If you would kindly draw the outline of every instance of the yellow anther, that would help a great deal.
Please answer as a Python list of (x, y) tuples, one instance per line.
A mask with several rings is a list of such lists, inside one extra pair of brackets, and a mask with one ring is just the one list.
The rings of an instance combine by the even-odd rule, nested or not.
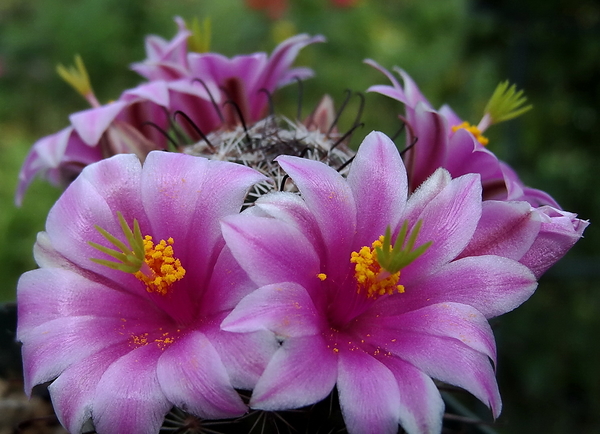
[(464, 129), (468, 131), (473, 134), (473, 136), (477, 139), (479, 143), (485, 146), (489, 143), (489, 139), (482, 135), (482, 133), (476, 126), (472, 125), (467, 122), (462, 123), (451, 127), (452, 131), (455, 132), (460, 129)]
[(352, 252), (350, 262), (355, 264), (355, 278), (357, 282), (357, 292), (365, 291), (366, 296), (370, 298), (386, 294), (390, 295), (396, 292), (403, 293), (405, 288), (401, 285), (397, 285), (401, 272), (391, 273), (382, 268), (377, 259), (377, 255), (376, 248), (380, 248), (383, 246), (384, 236), (380, 236), (379, 239), (373, 242), (371, 248), (364, 246), (357, 252)]
[(173, 238), (169, 238), (167, 241), (163, 240), (156, 244), (152, 241), (152, 237), (147, 235), (144, 239), (145, 263), (148, 267), (146, 270), (142, 269), (134, 274), (137, 278), (146, 284), (147, 291), (157, 293), (162, 295), (166, 295), (171, 285), (184, 277), (186, 270), (182, 267), (179, 259), (174, 258), (174, 251), (172, 246), (174, 242)]
[(318, 276), (317, 277), (322, 281), (326, 280), (327, 276), (325, 273), (320, 273), (316, 275)]

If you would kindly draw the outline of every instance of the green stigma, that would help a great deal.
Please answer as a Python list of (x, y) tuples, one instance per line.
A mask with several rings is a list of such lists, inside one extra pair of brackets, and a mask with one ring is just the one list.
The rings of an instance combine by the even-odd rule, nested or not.
[(75, 62), (74, 66), (65, 67), (61, 64), (57, 65), (56, 71), (61, 78), (75, 89), (76, 91), (87, 99), (93, 94), (93, 92), (88, 74), (82, 59), (80, 55), (75, 55)]
[(188, 49), (193, 52), (202, 53), (210, 51), (211, 33), (211, 22), (209, 18), (205, 18), (201, 26), (196, 16), (192, 22), (190, 28), (192, 33), (188, 39)]
[(426, 251), (431, 246), (432, 241), (425, 243), (413, 250), (413, 248), (422, 225), (422, 220), (419, 220), (411, 232), (407, 241), (408, 229), (408, 221), (404, 221), (401, 229), (392, 247), (391, 242), (391, 230), (388, 225), (381, 247), (376, 247), (377, 261), (382, 268), (392, 274), (396, 273), (411, 263)]
[(112, 269), (123, 271), (129, 273), (135, 273), (141, 270), (144, 263), (145, 255), (144, 242), (137, 219), (134, 219), (133, 231), (129, 226), (120, 212), (116, 212), (123, 232), (129, 244), (129, 246), (124, 243), (101, 227), (95, 225), (96, 230), (102, 235), (111, 243), (118, 248), (118, 250), (112, 249), (93, 242), (87, 242), (94, 248), (116, 259), (118, 261), (113, 261), (102, 259), (90, 258), (91, 261), (108, 267)]
[(532, 109), (533, 105), (526, 105), (527, 99), (523, 94), (523, 90), (517, 91), (515, 84), (511, 85), (507, 79), (498, 85), (483, 112), (491, 118), (491, 124), (495, 124), (515, 118)]

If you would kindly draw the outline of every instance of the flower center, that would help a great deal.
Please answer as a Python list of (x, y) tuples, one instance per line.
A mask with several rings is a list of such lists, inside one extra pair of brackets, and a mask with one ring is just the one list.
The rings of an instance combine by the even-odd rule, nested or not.
[[(383, 235), (373, 242), (371, 247), (364, 246), (357, 252), (352, 252), (350, 262), (355, 264), (355, 271), (354, 276), (357, 282), (357, 292), (361, 293), (363, 290), (368, 298), (378, 297), (386, 294), (390, 295), (397, 291), (399, 293), (404, 293), (404, 285), (398, 285), (398, 281), (400, 276), (400, 271), (391, 273), (383, 268), (377, 260), (377, 249), (381, 249), (384, 244), (384, 237)], [(389, 251), (392, 251), (391, 246), (388, 246)]]
[(182, 266), (180, 260), (175, 258), (173, 247), (174, 239), (162, 240), (156, 245), (152, 240), (152, 236), (146, 235), (143, 239), (138, 222), (135, 218), (133, 231), (129, 226), (120, 212), (116, 212), (123, 233), (128, 242), (129, 246), (101, 227), (95, 226), (102, 236), (119, 250), (109, 248), (93, 242), (88, 242), (91, 246), (117, 260), (113, 261), (104, 259), (90, 258), (94, 262), (118, 270), (132, 274), (145, 284), (148, 292), (163, 295), (167, 295), (172, 284), (184, 277), (186, 271)]
[(162, 295), (166, 295), (171, 285), (184, 277), (186, 271), (181, 265), (180, 260), (175, 258), (173, 247), (174, 241), (171, 237), (167, 241), (161, 240), (158, 244), (154, 244), (151, 236), (147, 235), (143, 240), (145, 255), (144, 262), (147, 267), (142, 266), (141, 270), (135, 273), (135, 277), (146, 284), (147, 292), (154, 292)]
[(464, 129), (468, 131), (473, 134), (477, 141), (484, 146), (485, 146), (489, 143), (489, 139), (482, 135), (481, 130), (476, 126), (472, 125), (467, 122), (462, 123), (451, 127), (452, 131), (455, 132), (460, 129)]
[(405, 220), (392, 246), (391, 229), (388, 225), (386, 233), (372, 243), (371, 247), (364, 246), (357, 252), (352, 252), (350, 262), (355, 264), (355, 271), (354, 276), (358, 286), (357, 292), (360, 293), (363, 289), (368, 298), (378, 297), (386, 294), (390, 295), (395, 292), (404, 293), (404, 285), (398, 285), (401, 269), (409, 265), (426, 251), (431, 246), (432, 240), (414, 248), (422, 223), (420, 219), (409, 232), (408, 226), (409, 222)]

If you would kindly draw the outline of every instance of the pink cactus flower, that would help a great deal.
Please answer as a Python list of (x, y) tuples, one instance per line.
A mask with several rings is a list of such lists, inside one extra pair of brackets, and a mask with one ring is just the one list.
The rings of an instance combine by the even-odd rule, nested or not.
[[(38, 140), (31, 149), (19, 174), (19, 182), (15, 199), (17, 205), (21, 204), (27, 187), (36, 176), (41, 175), (50, 180), (53, 184), (65, 186), (74, 179), (86, 165), (120, 153), (134, 153), (142, 160), (150, 151), (164, 148), (166, 139), (156, 129), (145, 127), (145, 123), (150, 122), (162, 128), (167, 128), (169, 121), (165, 111), (169, 103), (169, 94), (164, 82), (156, 82), (142, 85), (124, 92), (120, 99), (102, 106), (96, 102), (92, 108), (70, 115), (71, 125), (59, 132)], [(205, 90), (198, 90), (206, 95)]]
[[(302, 67), (296, 68), (290, 68), (300, 50), (306, 46), (314, 43), (326, 41), (321, 35), (312, 37), (306, 34), (300, 34), (287, 39), (277, 46), (270, 56), (264, 53), (236, 56), (230, 59), (222, 55), (214, 53), (189, 53), (190, 73), (192, 77), (205, 79), (210, 77), (223, 91), (223, 99), (232, 101), (239, 107), (245, 122), (253, 123), (264, 117), (268, 102), (267, 94), (273, 94), (277, 89), (285, 86), (297, 80), (303, 80), (311, 77), (313, 73), (311, 69)], [(229, 119), (229, 123), (239, 124), (239, 117)]]
[(236, 334), (220, 331), (219, 324), (251, 286), (246, 274), (239, 268), (224, 245), (218, 221), (226, 215), (238, 213), (250, 185), (265, 178), (248, 167), (179, 154), (151, 152), (143, 164), (135, 155), (118, 155), (86, 167), (60, 198), (49, 213), (45, 232), (40, 233), (34, 255), (41, 268), (24, 274), (18, 284), (18, 338), (23, 344), (24, 378), (27, 392), (36, 384), (52, 381), (49, 389), (56, 412), (62, 424), (71, 432), (81, 432), (83, 424), (91, 417), (97, 433), (158, 433), (166, 413), (175, 405), (203, 418), (221, 418), (241, 415), (248, 409), (234, 388), (251, 389), (275, 350), (269, 333)]
[(156, 80), (173, 80), (188, 77), (189, 73), (188, 71), (187, 56), (188, 53), (187, 42), (192, 33), (187, 29), (185, 21), (180, 17), (175, 17), (175, 21), (179, 30), (172, 40), (168, 41), (156, 35), (150, 35), (146, 37), (145, 44), (147, 58), (142, 62), (132, 64), (131, 68), (139, 74), (151, 81)]
[(102, 159), (102, 153), (100, 148), (87, 146), (71, 126), (56, 133), (38, 140), (28, 154), (19, 174), (18, 185), (15, 197), (15, 202), (19, 207), (22, 203), (24, 195), (29, 185), (37, 175), (41, 175), (54, 185), (59, 186), (65, 186), (78, 176), (82, 169), (87, 165)]
[(364, 61), (385, 74), (393, 85), (373, 85), (367, 90), (379, 93), (404, 103), (406, 110), (406, 119), (409, 129), (409, 142), (417, 141), (406, 153), (405, 157), (411, 190), (416, 188), (439, 167), (445, 167), (454, 178), (467, 173), (480, 173), (482, 180), (484, 199), (513, 200), (526, 200), (534, 206), (546, 205), (559, 206), (547, 193), (525, 187), (514, 171), (486, 148), (487, 140), (482, 134), (492, 122), (492, 117), (487, 113), (477, 126), (469, 125), (459, 118), (449, 106), (445, 105), (436, 111), (423, 95), (414, 81), (405, 71), (395, 68), (403, 81), (403, 85), (388, 71), (372, 60)]
[[(191, 34), (182, 18), (176, 18), (179, 30), (176, 36), (169, 42), (155, 36), (149, 36), (146, 41), (147, 60), (133, 64), (132, 69), (149, 80), (173, 80), (187, 78), (191, 84), (195, 80), (215, 84), (218, 90), (212, 94), (214, 99), (218, 104), (230, 100), (237, 105), (245, 122), (254, 123), (262, 118), (268, 105), (267, 95), (297, 79), (303, 80), (312, 76), (314, 72), (307, 68), (292, 68), (291, 66), (301, 49), (308, 45), (326, 40), (321, 36), (297, 35), (286, 40), (277, 46), (270, 56), (263, 52), (236, 56), (229, 58), (220, 54), (211, 52), (201, 53), (188, 51), (186, 40)], [(227, 124), (234, 125), (240, 122), (239, 115), (230, 110), (226, 110)], [(194, 113), (186, 112), (190, 117)]]
[[(494, 114), (498, 119), (487, 113), (477, 126), (471, 126), (462, 121), (451, 108), (444, 104), (437, 112), (422, 94), (416, 84), (406, 72), (398, 68), (396, 70), (403, 79), (404, 86), (388, 71), (372, 60), (365, 61), (386, 75), (393, 84), (370, 86), (369, 91), (377, 92), (404, 103), (406, 108), (406, 119), (409, 132), (409, 140), (413, 145), (405, 154), (410, 189), (414, 190), (440, 167), (446, 168), (454, 178), (469, 173), (480, 173), (484, 199), (506, 201), (505, 205), (497, 204), (484, 205), (484, 209), (495, 210), (488, 213), (490, 219), (481, 219), (482, 227), (474, 237), (479, 248), (470, 253), (485, 254), (492, 252), (517, 260), (530, 267), (538, 278), (569, 250), (582, 235), (589, 222), (577, 218), (576, 214), (563, 211), (553, 198), (546, 192), (524, 186), (515, 171), (486, 148), (487, 140), (482, 134), (490, 124), (514, 117), (529, 108), (518, 105), (520, 93), (513, 94), (514, 98), (503, 100), (504, 108), (514, 106), (513, 110), (497, 110)], [(533, 247), (528, 239), (520, 238), (514, 229), (524, 223), (542, 225)], [(504, 240), (505, 249), (501, 249), (493, 244), (499, 240)], [(529, 209), (518, 201), (527, 201), (530, 205)], [(490, 221), (495, 221), (496, 225), (490, 225)], [(522, 248), (531, 249), (523, 252)]]
[[(77, 137), (69, 141), (68, 148), (57, 142), (62, 132), (37, 141), (20, 173), (15, 203), (20, 204), (27, 187), (36, 175), (54, 176), (50, 180), (56, 183), (56, 173), (69, 172), (70, 177), (61, 176), (61, 180), (71, 180), (86, 164), (120, 153), (135, 153), (142, 161), (149, 152), (167, 147), (167, 140), (160, 130), (168, 130), (177, 112), (183, 112), (195, 126), (184, 120), (179, 127), (193, 139), (199, 139), (196, 128), (206, 134), (220, 128), (229, 128), (244, 122), (250, 124), (262, 119), (268, 106), (268, 95), (297, 79), (305, 79), (313, 76), (312, 69), (291, 67), (301, 48), (313, 43), (325, 41), (322, 36), (297, 35), (281, 43), (269, 57), (265, 52), (228, 58), (216, 53), (188, 53), (188, 39), (191, 34), (182, 19), (177, 16), (178, 33), (170, 42), (153, 35), (146, 39), (147, 58), (144, 62), (133, 64), (132, 68), (150, 81), (123, 92), (117, 101), (102, 106), (94, 95), (86, 70), (80, 58), (76, 56), (76, 68), (59, 67), (59, 74), (69, 83), (91, 104), (92, 108), (71, 115), (69, 131), (75, 130)], [(42, 157), (52, 155), (51, 160)], [(88, 147), (101, 149), (91, 151)]]
[[(440, 433), (444, 406), (432, 377), (466, 389), (490, 407), (495, 418), (501, 412), (501, 401), (494, 373), (496, 352), (493, 335), (486, 319), (511, 311), (530, 297), (537, 285), (534, 273), (514, 259), (493, 255), (461, 255), (473, 239), (482, 215), (481, 181), (478, 174), (468, 174), (452, 180), (447, 170), (439, 169), (408, 198), (408, 183), (403, 162), (393, 142), (382, 133), (369, 134), (360, 147), (346, 180), (336, 170), (319, 162), (288, 156), (278, 157), (278, 162), (293, 180), (301, 195), (279, 192), (260, 197), (254, 208), (223, 220), (223, 234), (229, 249), (259, 289), (245, 297), (222, 323), (223, 330), (238, 332), (272, 331), (282, 343), (254, 388), (250, 406), (268, 411), (304, 407), (323, 399), (336, 387), (349, 433), (397, 433), (399, 423), (408, 433)], [(534, 225), (527, 228), (531, 245), (540, 228)]]
[(582, 236), (590, 222), (577, 218), (576, 214), (565, 211), (548, 206), (533, 208), (528, 202), (500, 201), (483, 201), (482, 216), (479, 222), (478, 227), (469, 244), (460, 256), (481, 255), (497, 255), (516, 260), (530, 268), (537, 279), (567, 253)]

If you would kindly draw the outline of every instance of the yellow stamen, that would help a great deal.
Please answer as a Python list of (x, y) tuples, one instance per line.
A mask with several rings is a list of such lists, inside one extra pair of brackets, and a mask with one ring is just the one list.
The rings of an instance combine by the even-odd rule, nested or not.
[[(178, 334), (170, 334), (169, 332), (165, 332), (158, 334), (153, 333), (152, 336), (147, 332), (136, 335), (133, 334), (130, 336), (129, 343), (132, 347), (137, 348), (148, 345), (154, 343), (162, 351), (166, 350), (165, 349), (176, 341), (179, 335)], [(178, 329), (177, 332), (181, 332)]]
[(166, 295), (171, 285), (184, 277), (186, 271), (181, 265), (180, 260), (175, 258), (173, 249), (174, 239), (161, 240), (156, 246), (149, 235), (143, 237), (138, 222), (135, 218), (133, 231), (127, 223), (121, 213), (117, 212), (118, 217), (122, 231), (129, 244), (128, 245), (101, 227), (95, 226), (102, 236), (119, 249), (111, 249), (94, 242), (88, 242), (91, 246), (117, 260), (113, 261), (104, 259), (90, 258), (94, 262), (106, 266), (112, 269), (134, 274), (136, 278), (145, 283), (148, 292)]
[(476, 126), (472, 125), (467, 122), (462, 123), (451, 127), (452, 131), (455, 132), (460, 129), (464, 129), (468, 131), (473, 134), (473, 136), (477, 139), (479, 143), (485, 146), (489, 143), (489, 139), (482, 135), (482, 133)]
[(147, 291), (157, 293), (161, 295), (166, 295), (171, 285), (184, 277), (186, 270), (182, 267), (179, 259), (174, 258), (174, 253), (172, 245), (174, 244), (173, 238), (169, 238), (167, 241), (163, 240), (156, 244), (152, 241), (152, 237), (148, 235), (144, 239), (145, 263), (148, 267), (147, 271), (143, 269), (135, 273), (135, 277), (145, 283), (147, 287)]
[(384, 240), (384, 236), (380, 236), (379, 239), (373, 242), (371, 247), (363, 246), (359, 252), (352, 252), (350, 262), (355, 264), (355, 278), (357, 282), (357, 292), (360, 293), (365, 289), (366, 296), (370, 298), (387, 294), (390, 295), (395, 292), (404, 293), (404, 285), (397, 285), (400, 275), (400, 271), (392, 273), (383, 269), (377, 260), (377, 248), (382, 248)]
[(322, 281), (326, 280), (327, 276), (325, 273), (320, 273), (316, 275), (318, 276), (317, 277)]

